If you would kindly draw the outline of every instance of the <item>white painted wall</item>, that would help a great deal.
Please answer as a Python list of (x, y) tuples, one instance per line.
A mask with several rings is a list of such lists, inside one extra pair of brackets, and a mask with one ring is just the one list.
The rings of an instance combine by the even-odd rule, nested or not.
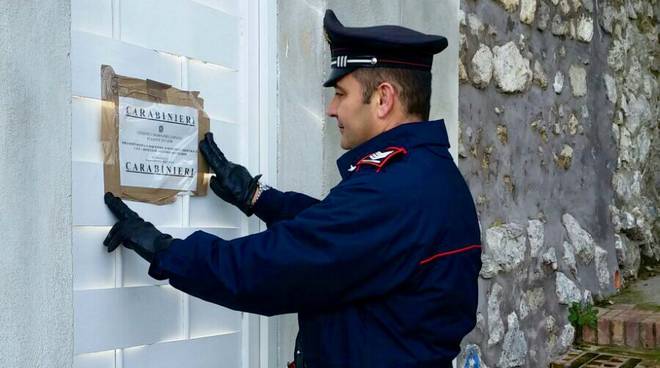
[(12, 368), (27, 367), (71, 367), (73, 352), (73, 313), (71, 235), (71, 105), (70, 100), (71, 76), (68, 52), (70, 48), (70, 19), (69, 0), (51, 1), (0, 1), (0, 158), (0, 296), (0, 366)]

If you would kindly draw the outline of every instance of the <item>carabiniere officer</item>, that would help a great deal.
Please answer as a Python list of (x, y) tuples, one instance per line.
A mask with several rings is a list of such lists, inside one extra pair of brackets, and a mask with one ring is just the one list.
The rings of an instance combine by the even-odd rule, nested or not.
[(198, 230), (185, 239), (174, 239), (156, 229), (109, 192), (104, 201), (118, 219), (104, 242), (110, 252), (122, 243), (150, 262), (149, 274), (186, 293), (229, 308), (268, 316), (298, 312), (299, 329), (294, 360), (289, 366), (300, 368), (366, 368), (449, 367), (459, 352), (461, 339), (475, 326), (477, 302), (477, 280), (481, 265), (480, 229), (469, 188), (451, 158), (444, 120), (429, 121), (432, 58), (448, 46), (445, 37), (425, 34), (401, 26), (344, 27), (329, 9), (324, 18), (325, 34), (331, 50), (331, 74), (324, 87), (334, 87), (335, 94), (327, 109), (327, 116), (337, 119), (342, 148), (349, 150), (336, 161), (342, 179), (321, 201), (300, 193), (279, 191), (264, 185), (241, 166), (227, 160), (209, 133), (199, 144), (202, 153), (216, 174), (209, 185), (216, 194), (248, 215), (255, 214), (267, 224), (268, 230), (229, 241)]

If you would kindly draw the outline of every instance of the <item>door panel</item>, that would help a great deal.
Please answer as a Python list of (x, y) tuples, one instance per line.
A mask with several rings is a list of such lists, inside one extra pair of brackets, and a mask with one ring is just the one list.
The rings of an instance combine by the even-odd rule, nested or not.
[[(247, 24), (248, 8), (236, 0), (72, 0), (72, 135), (74, 302), (74, 368), (215, 367), (241, 368), (251, 348), (247, 335), (247, 315), (194, 298), (148, 276), (148, 264), (132, 251), (123, 248), (109, 255), (101, 243), (116, 220), (103, 203), (103, 154), (100, 141), (101, 127), (101, 64), (111, 65), (117, 74), (162, 82), (184, 90), (197, 90), (205, 102), (205, 109), (211, 120), (211, 129), (219, 145), (231, 160), (250, 167), (247, 161), (259, 147), (258, 131), (252, 135), (247, 114), (251, 109), (245, 97), (259, 92), (250, 90), (255, 84), (244, 83), (252, 65), (245, 56), (251, 42), (242, 29)], [(129, 206), (164, 232), (183, 239), (194, 231), (201, 230), (229, 239), (247, 235), (249, 223), (241, 212), (219, 199), (210, 191), (206, 197), (178, 196), (174, 203), (161, 206), (129, 201)]]

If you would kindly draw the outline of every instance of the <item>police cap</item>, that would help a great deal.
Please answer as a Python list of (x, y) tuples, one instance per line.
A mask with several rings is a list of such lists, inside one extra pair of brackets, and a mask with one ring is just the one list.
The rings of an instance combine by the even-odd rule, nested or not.
[(338, 80), (356, 69), (366, 67), (381, 67), (423, 70), (431, 70), (433, 55), (442, 51), (448, 46), (447, 38), (441, 36), (425, 34), (408, 28), (394, 25), (387, 25), (367, 27), (345, 27), (337, 18), (333, 11), (328, 9), (324, 17), (324, 31), (331, 50), (331, 73), (329, 79), (324, 83), (324, 87), (333, 87)]

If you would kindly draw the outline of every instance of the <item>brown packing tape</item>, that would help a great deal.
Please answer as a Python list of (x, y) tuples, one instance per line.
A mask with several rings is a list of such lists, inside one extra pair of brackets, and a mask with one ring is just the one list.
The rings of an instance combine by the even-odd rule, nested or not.
[[(199, 140), (203, 139), (204, 134), (210, 130), (210, 119), (204, 111), (204, 102), (197, 91), (183, 91), (166, 84), (150, 80), (145, 80), (117, 75), (111, 66), (101, 65), (102, 89), (102, 127), (101, 138), (104, 157), (104, 189), (122, 198), (160, 205), (174, 202), (179, 191), (175, 190), (120, 186), (119, 150), (118, 145), (118, 114), (119, 96), (130, 97), (153, 102), (192, 107), (198, 110), (198, 116)], [(198, 151), (197, 190), (192, 192), (195, 196), (206, 196), (208, 188), (208, 180), (205, 174), (209, 172), (208, 164)]]

